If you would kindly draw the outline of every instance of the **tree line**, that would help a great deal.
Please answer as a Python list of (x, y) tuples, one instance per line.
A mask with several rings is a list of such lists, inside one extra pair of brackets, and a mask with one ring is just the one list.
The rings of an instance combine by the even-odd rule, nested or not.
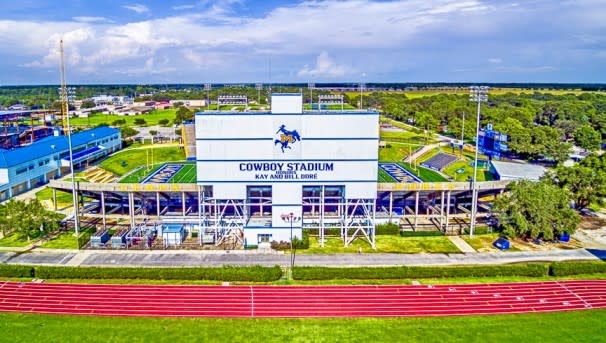
[[(511, 151), (523, 159), (553, 159), (556, 163), (566, 159), (573, 143), (590, 151), (596, 151), (606, 140), (606, 95), (594, 93), (555, 95), (535, 92), (531, 94), (518, 94), (510, 93), (499, 95), (489, 95), (489, 102), (482, 106), (480, 123), (483, 128), (491, 122), (495, 129), (510, 136), (508, 144)], [(475, 138), (476, 116), (476, 104), (469, 101), (468, 95), (443, 94), (413, 99), (408, 99), (405, 95), (390, 93), (372, 93), (363, 99), (365, 105), (379, 109), (387, 116), (397, 120), (404, 121), (424, 129), (438, 131), (460, 139), (462, 130), (465, 141), (471, 141)], [(352, 105), (357, 105), (358, 97), (347, 98)]]

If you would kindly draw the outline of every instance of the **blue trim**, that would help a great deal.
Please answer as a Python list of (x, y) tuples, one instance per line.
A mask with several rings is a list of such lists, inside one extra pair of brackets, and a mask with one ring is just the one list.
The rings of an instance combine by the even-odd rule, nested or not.
[(244, 141), (263, 140), (267, 140), (271, 141), (275, 138), (251, 137), (249, 138), (196, 138), (196, 141)]
[(322, 140), (326, 141), (331, 140), (378, 140), (381, 138), (377, 137), (316, 137), (313, 137), (309, 138), (302, 138), (302, 140)]
[(245, 160), (196, 160), (196, 162), (275, 162), (333, 162), (378, 162), (378, 159), (259, 159), (251, 160), (247, 159)]
[(293, 207), (301, 207), (304, 205), (300, 204), (271, 204), (273, 208), (273, 206), (282, 207), (288, 207), (286, 206)]
[(302, 96), (302, 93), (272, 93), (271, 96)]
[(371, 180), (302, 180), (294, 181), (286, 180), (282, 181), (276, 180), (257, 180), (241, 181), (219, 180), (212, 181), (210, 180), (197, 180), (197, 184), (204, 184), (211, 185), (215, 183), (247, 183), (253, 185), (259, 183), (313, 183), (320, 184), (330, 182), (342, 184), (349, 183), (375, 183), (379, 182), (375, 179)]

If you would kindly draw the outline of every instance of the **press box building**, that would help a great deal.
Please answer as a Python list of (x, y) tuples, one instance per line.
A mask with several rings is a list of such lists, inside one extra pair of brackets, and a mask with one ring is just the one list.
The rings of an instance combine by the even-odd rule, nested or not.
[[(372, 111), (304, 111), (302, 94), (272, 94), (270, 112), (198, 112), (195, 118), (197, 173), (197, 181), (201, 194), (203, 228), (207, 231), (219, 231), (219, 239), (233, 235), (249, 246), (270, 241), (290, 241), (291, 235), (301, 237), (303, 228), (331, 228), (339, 230), (347, 241), (361, 235), (369, 240), (374, 238), (375, 200), (377, 196), (378, 143), (379, 139), (379, 113)], [(285, 215), (293, 215), (291, 232), (291, 222)], [(319, 231), (321, 240), (324, 234), (323, 229)]]

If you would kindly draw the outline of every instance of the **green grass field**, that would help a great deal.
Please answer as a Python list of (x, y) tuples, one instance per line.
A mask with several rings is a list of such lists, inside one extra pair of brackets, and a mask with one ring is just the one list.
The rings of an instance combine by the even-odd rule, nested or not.
[(339, 237), (331, 237), (327, 239), (323, 248), (321, 247), (317, 237), (310, 237), (310, 245), (309, 249), (297, 250), (297, 254), (301, 253), (306, 254), (329, 253), (358, 253), (360, 247), (364, 253), (460, 253), (460, 251), (446, 236), (416, 237), (403, 237), (392, 235), (376, 235), (376, 250), (373, 250), (368, 242), (361, 239), (357, 239), (346, 248), (344, 247), (343, 240)]
[(88, 228), (81, 228), (78, 238), (75, 236), (73, 231), (69, 231), (61, 233), (54, 238), (49, 240), (45, 242), (41, 245), (42, 248), (63, 249), (78, 249), (78, 242), (80, 242), (80, 245), (89, 241), (91, 235), (94, 233), (95, 229), (90, 227)]
[(407, 170), (412, 173), (416, 175), (420, 178), (425, 182), (447, 182), (448, 180), (438, 173), (430, 169), (418, 166), (414, 168), (408, 163), (400, 162), (402, 163), (397, 163)]
[(196, 171), (196, 166), (193, 164), (186, 164), (167, 182), (172, 183), (196, 183), (197, 176)]
[(393, 183), (397, 181), (390, 175), (382, 169), (380, 168), (378, 168), (378, 182), (379, 182)]
[(229, 319), (207, 318), (128, 318), (25, 314), (0, 314), (0, 327), (3, 341), (12, 342), (54, 341), (61, 342), (190, 342), (212, 341), (217, 342), (429, 342), (598, 342), (603, 340), (606, 310), (586, 310), (554, 313), (424, 318), (344, 318), (292, 319), (259, 319), (239, 318)]
[[(100, 163), (99, 166), (119, 176), (123, 175), (132, 170), (138, 167), (146, 165), (146, 161), (151, 159), (151, 153), (150, 149), (136, 149), (125, 149), (107, 158)], [(185, 155), (183, 149), (177, 146), (173, 146), (169, 147), (163, 147), (153, 148), (153, 164), (165, 162), (176, 162), (185, 160)]]
[(143, 114), (134, 116), (128, 116), (108, 115), (100, 114), (94, 115), (88, 118), (80, 117), (82, 118), (74, 118), (70, 119), (71, 126), (92, 127), (102, 124), (111, 125), (116, 120), (122, 119), (126, 121), (125, 126), (135, 126), (134, 121), (138, 118), (145, 119), (145, 125), (139, 125), (142, 126), (149, 126), (158, 125), (159, 120), (165, 119), (169, 119), (169, 125), (173, 125), (173, 121), (176, 117), (176, 109), (167, 109), (165, 110), (155, 110), (147, 114)]
[(0, 240), (0, 247), (25, 247), (34, 242), (32, 241), (28, 242), (26, 238), (21, 235), (17, 233), (12, 233), (1, 239)]

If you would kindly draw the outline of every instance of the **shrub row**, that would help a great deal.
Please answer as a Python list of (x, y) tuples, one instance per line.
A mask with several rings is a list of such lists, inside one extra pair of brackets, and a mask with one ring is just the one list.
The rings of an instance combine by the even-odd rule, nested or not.
[(278, 280), (283, 274), (279, 266), (269, 267), (254, 266), (246, 267), (235, 267), (199, 268), (195, 267), (173, 268), (136, 268), (76, 267), (54, 266), (36, 266), (8, 265), (0, 264), (0, 276), (11, 277), (35, 277), (43, 279), (137, 279), (164, 280), (202, 280), (225, 281), (244, 281), (265, 282)]
[(403, 237), (420, 237), (439, 236), (444, 236), (444, 233), (440, 231), (400, 231), (400, 236)]
[[(574, 262), (534, 263), (503, 265), (486, 265), (435, 267), (408, 266), (390, 267), (354, 267), (348, 268), (310, 267), (295, 267), (293, 271), (293, 278), (297, 280), (319, 280), (354, 279), (363, 280), (380, 279), (429, 278), (474, 277), (525, 276), (529, 277), (556, 276), (563, 276), (585, 274), (606, 273), (606, 263), (599, 261), (582, 261)], [(282, 271), (279, 266), (269, 267), (256, 266), (244, 267), (225, 267), (207, 268), (195, 267), (173, 268), (136, 268), (41, 266), (0, 264), (0, 277), (34, 277), (44, 279), (139, 279), (162, 280), (196, 280), (265, 282), (276, 281), (282, 277)]]
[(547, 276), (549, 271), (549, 264), (541, 263), (530, 263), (526, 264), (476, 266), (436, 267), (404, 266), (400, 267), (371, 267), (349, 268), (304, 267), (295, 267), (293, 271), (293, 278), (299, 280), (323, 280), (346, 279), (391, 279), (414, 278), (469, 277), (525, 276), (534, 277), (543, 276)]
[(602, 261), (581, 261), (577, 262), (555, 262), (551, 264), (550, 271), (550, 275), (557, 276), (561, 276), (576, 275), (585, 274), (606, 273), (606, 263)]
[(34, 277), (34, 267), (26, 265), (18, 265), (0, 264), (0, 277)]

